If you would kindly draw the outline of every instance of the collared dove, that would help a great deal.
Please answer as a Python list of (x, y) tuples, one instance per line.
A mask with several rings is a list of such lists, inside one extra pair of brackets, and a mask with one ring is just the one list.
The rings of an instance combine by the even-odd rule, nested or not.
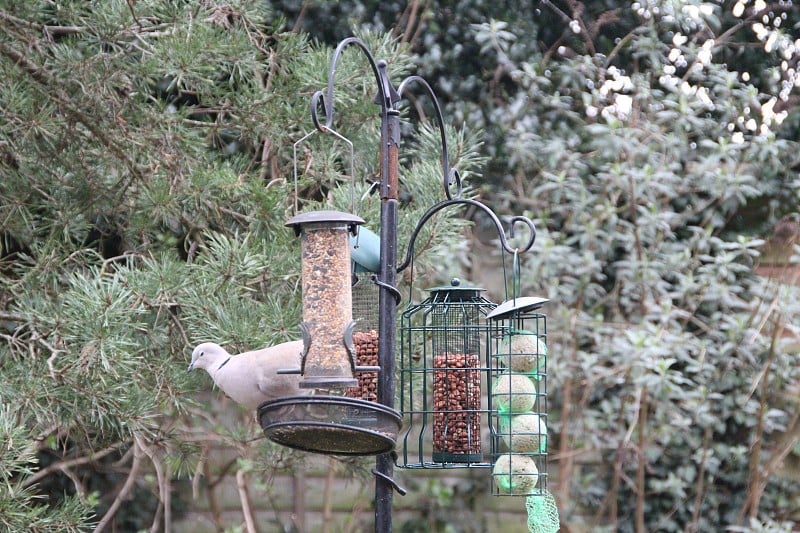
[(301, 378), (299, 374), (276, 374), (279, 369), (300, 369), (303, 342), (298, 340), (284, 343), (263, 349), (232, 355), (216, 343), (202, 343), (193, 350), (191, 362), (187, 371), (197, 368), (204, 368), (215, 383), (225, 394), (238, 403), (249, 409), (255, 409), (265, 401), (287, 396), (307, 394), (311, 389), (299, 389), (299, 383)]

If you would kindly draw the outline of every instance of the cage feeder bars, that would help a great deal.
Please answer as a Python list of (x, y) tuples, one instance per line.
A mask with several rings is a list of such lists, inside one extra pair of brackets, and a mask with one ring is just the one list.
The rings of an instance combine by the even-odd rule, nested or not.
[(517, 297), (502, 303), (487, 315), (491, 339), (490, 346), (489, 374), (491, 414), (490, 421), (493, 466), (491, 490), (493, 495), (547, 496), (547, 369), (546, 316), (538, 310), (549, 300), (536, 297)]
[[(376, 455), (375, 476), (375, 532), (392, 532), (391, 515), (393, 492), (406, 493), (392, 477), (396, 458), (394, 451), (402, 417), (394, 408), (396, 389), (395, 367), (397, 336), (397, 308), (402, 298), (396, 286), (397, 275), (412, 262), (416, 237), (424, 224), (438, 211), (451, 206), (468, 206), (487, 213), (496, 226), (504, 251), (522, 254), (533, 246), (536, 228), (528, 218), (519, 216), (509, 218), (509, 237), (513, 237), (515, 224), (522, 223), (529, 228), (530, 238), (522, 248), (509, 247), (501, 221), (488, 207), (474, 200), (462, 198), (462, 182), (457, 170), (450, 167), (443, 118), (437, 98), (429, 84), (419, 76), (408, 76), (395, 88), (389, 79), (386, 61), (376, 61), (366, 44), (354, 36), (338, 43), (329, 68), (327, 90), (316, 92), (311, 99), (311, 117), (316, 131), (331, 135), (353, 147), (351, 142), (334, 130), (334, 85), (336, 70), (346, 48), (353, 47), (363, 52), (375, 77), (377, 95), (374, 102), (380, 107), (380, 181), (375, 185), (380, 195), (380, 261), (371, 280), (378, 289), (377, 366), (358, 366), (353, 356), (351, 314), (336, 314), (336, 324), (325, 324), (322, 332), (315, 321), (339, 312), (339, 306), (345, 306), (346, 296), (322, 313), (310, 307), (315, 288), (321, 292), (316, 301), (346, 292), (338, 267), (347, 263), (339, 237), (321, 238), (324, 231), (350, 231), (364, 221), (348, 214), (298, 215), (289, 222), (303, 238), (303, 311), (305, 346), (302, 367), (281, 372), (303, 374), (303, 387), (321, 387), (318, 392), (332, 389), (352, 391), (357, 372), (377, 372), (377, 402), (359, 398), (321, 394), (282, 398), (261, 404), (258, 412), (264, 433), (275, 442), (313, 452), (347, 455)], [(456, 397), (442, 390), (437, 394), (427, 392), (435, 381), (449, 388), (459, 381), (468, 391), (483, 390), (494, 359), (486, 350), (492, 342), (492, 331), (487, 322), (489, 313), (497, 306), (481, 298), (479, 289), (456, 284), (431, 290), (431, 298), (442, 300), (430, 305), (439, 312), (443, 303), (447, 310), (427, 324), (439, 337), (428, 346), (429, 364), (421, 369), (422, 418), (428, 417), (438, 433), (435, 455), (425, 465), (491, 466), (481, 462), (486, 456), (480, 446), (481, 421), (491, 417), (492, 409), (480, 407), (481, 393), (462, 397), (454, 410), (442, 402), (438, 410), (427, 404), (430, 400), (451, 401)], [(421, 87), (429, 97), (440, 132), (442, 181), (446, 199), (431, 207), (420, 220), (409, 241), (405, 261), (398, 266), (397, 240), (399, 176), (400, 114), (397, 105), (411, 85)], [(335, 283), (336, 289), (311, 286), (306, 292), (306, 268), (313, 269), (317, 246), (329, 245), (337, 272), (336, 277), (316, 274), (316, 284)], [(458, 441), (463, 449), (450, 445), (457, 426), (465, 429), (466, 436)], [(415, 397), (402, 404), (407, 416), (414, 417)], [(404, 365), (412, 358), (411, 352), (400, 355)], [(321, 348), (324, 338), (331, 347)], [(408, 376), (417, 371), (409, 366)], [(417, 319), (411, 318), (410, 329)]]
[(448, 464), (467, 466), (480, 464), (483, 458), (481, 443), (481, 428), (488, 424), (487, 410), (481, 410), (481, 374), (486, 372), (485, 348), (489, 340), (485, 317), (496, 306), (481, 295), (483, 289), (462, 285), (460, 279), (454, 278), (449, 286), (428, 289), (430, 296), (418, 304), (409, 305), (402, 314), (401, 327), (401, 410), (406, 420), (403, 439), (402, 466), (407, 468), (424, 467), (443, 467)]

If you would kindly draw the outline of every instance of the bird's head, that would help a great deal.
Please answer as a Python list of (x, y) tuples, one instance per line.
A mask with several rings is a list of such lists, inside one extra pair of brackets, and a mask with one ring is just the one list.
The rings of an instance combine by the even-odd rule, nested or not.
[(187, 369), (187, 371), (191, 371), (196, 368), (201, 368), (208, 369), (217, 361), (229, 357), (229, 355), (225, 349), (215, 343), (208, 342), (200, 344), (193, 350), (190, 364)]

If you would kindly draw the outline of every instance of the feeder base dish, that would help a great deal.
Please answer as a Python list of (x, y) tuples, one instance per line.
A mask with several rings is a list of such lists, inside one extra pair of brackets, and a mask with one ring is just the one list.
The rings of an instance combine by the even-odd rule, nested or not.
[(396, 411), (381, 404), (359, 399), (336, 396), (293, 396), (265, 402), (258, 409), (259, 420), (266, 437), (279, 444), (303, 451), (335, 455), (374, 455), (391, 452), (395, 446), (396, 438), (401, 426), (401, 415)]

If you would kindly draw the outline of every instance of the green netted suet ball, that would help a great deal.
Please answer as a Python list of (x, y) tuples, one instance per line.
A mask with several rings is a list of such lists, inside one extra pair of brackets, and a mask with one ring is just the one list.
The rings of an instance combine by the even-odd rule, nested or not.
[(534, 460), (529, 456), (518, 454), (505, 454), (499, 456), (494, 465), (492, 474), (494, 482), (500, 492), (507, 494), (522, 495), (530, 493), (538, 483), (538, 469)]
[(518, 330), (503, 336), (498, 349), (498, 355), (503, 356), (503, 360), (507, 367), (515, 372), (534, 374), (534, 379), (540, 379), (539, 374), (544, 373), (547, 351), (547, 347), (544, 338), (530, 331)]
[(557, 505), (553, 496), (549, 491), (545, 490), (541, 494), (531, 495), (526, 499), (526, 507), (528, 515), (528, 527), (529, 533), (558, 533), (560, 529), (560, 523)]
[(499, 423), (499, 428), (501, 437), (506, 446), (513, 452), (544, 453), (547, 447), (547, 430), (544, 419), (535, 413), (525, 413), (523, 414), (500, 416)]
[(498, 411), (502, 413), (518, 413), (527, 412), (534, 408), (536, 397), (536, 386), (530, 378), (523, 374), (503, 373), (495, 381), (492, 394), (494, 403)]

